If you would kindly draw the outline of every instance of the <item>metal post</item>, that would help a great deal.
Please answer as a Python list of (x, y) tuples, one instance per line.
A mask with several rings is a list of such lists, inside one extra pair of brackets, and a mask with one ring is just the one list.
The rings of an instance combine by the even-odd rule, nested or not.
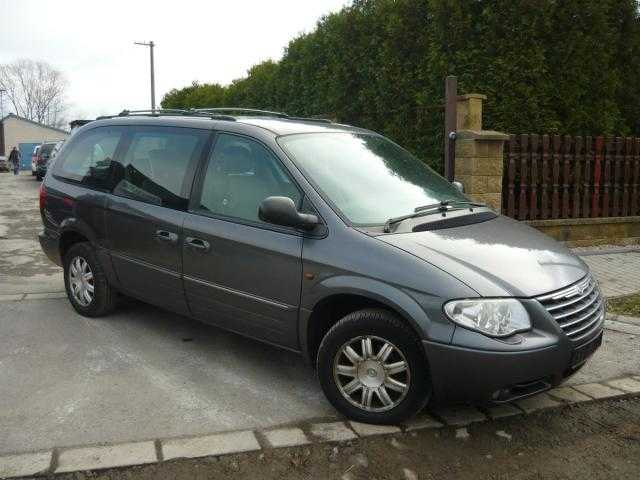
[(154, 47), (155, 45), (153, 41), (147, 42), (134, 42), (134, 44), (139, 45), (148, 46), (150, 49), (150, 68), (151, 90), (151, 108), (154, 112), (156, 108), (155, 105), (155, 86), (154, 63)]
[(156, 107), (155, 100), (155, 90), (154, 67), (154, 42), (151, 40), (149, 44), (150, 48), (150, 67), (151, 73), (150, 71), (151, 83), (151, 99), (152, 111), (155, 111)]
[(457, 76), (447, 76), (445, 80), (445, 120), (444, 143), (444, 168), (445, 178), (449, 181), (454, 181), (455, 165), (455, 139), (457, 115)]
[(6, 89), (0, 89), (0, 119), (4, 118), (3, 97), (3, 96), (6, 91)]

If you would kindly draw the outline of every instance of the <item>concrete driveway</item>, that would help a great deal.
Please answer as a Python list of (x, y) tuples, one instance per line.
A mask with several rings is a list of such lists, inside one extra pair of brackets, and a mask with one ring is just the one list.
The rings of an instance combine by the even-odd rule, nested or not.
[[(0, 175), (0, 362), (0, 454), (72, 446), (193, 435), (243, 429), (257, 429), (335, 417), (336, 413), (324, 398), (312, 370), (304, 365), (298, 356), (137, 302), (129, 302), (108, 318), (88, 319), (78, 316), (60, 293), (63, 289), (60, 269), (48, 262), (40, 251), (35, 237), (40, 224), (37, 202), (37, 182), (29, 176)], [(584, 383), (640, 373), (640, 325), (629, 324), (623, 331), (607, 331), (603, 348), (571, 383)]]

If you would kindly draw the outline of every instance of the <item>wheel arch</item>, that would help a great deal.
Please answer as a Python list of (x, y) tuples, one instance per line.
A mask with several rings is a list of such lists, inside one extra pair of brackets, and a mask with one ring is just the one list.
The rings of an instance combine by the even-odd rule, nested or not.
[(328, 330), (338, 321), (349, 313), (366, 308), (380, 308), (394, 313), (421, 339), (425, 338), (425, 333), (431, 321), (417, 302), (406, 293), (385, 283), (376, 280), (357, 277), (343, 277), (339, 279), (335, 277), (324, 283), (323, 295), (316, 298), (310, 309), (302, 309), (300, 333), (300, 345), (305, 358), (309, 363), (314, 364), (320, 342)]
[(70, 218), (64, 220), (60, 225), (60, 233), (58, 243), (58, 247), (61, 260), (63, 260), (66, 253), (73, 244), (81, 242), (89, 242), (94, 244), (95, 238), (89, 227), (79, 220), (74, 218)]

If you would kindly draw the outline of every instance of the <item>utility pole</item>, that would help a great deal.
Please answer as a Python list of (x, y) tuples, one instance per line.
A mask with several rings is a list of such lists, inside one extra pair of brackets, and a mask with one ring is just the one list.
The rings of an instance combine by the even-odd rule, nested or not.
[(6, 93), (6, 89), (4, 89), (0, 88), (0, 119), (4, 118), (3, 98), (4, 93)]
[(137, 45), (148, 46), (150, 50), (150, 69), (151, 91), (151, 108), (154, 112), (156, 108), (155, 105), (155, 89), (154, 66), (154, 47), (155, 45), (153, 41), (148, 42), (133, 42)]
[(444, 142), (444, 168), (445, 178), (451, 182), (454, 180), (455, 168), (455, 144), (456, 132), (457, 110), (457, 76), (447, 76), (445, 80), (445, 119)]

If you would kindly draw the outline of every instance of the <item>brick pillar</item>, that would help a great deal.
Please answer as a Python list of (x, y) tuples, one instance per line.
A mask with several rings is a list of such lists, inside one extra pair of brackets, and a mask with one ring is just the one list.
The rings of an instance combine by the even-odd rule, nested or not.
[(482, 129), (482, 104), (486, 96), (479, 94), (466, 94), (458, 97), (457, 108), (457, 125), (455, 175), (455, 180), (459, 181), (464, 185), (466, 194), (474, 200), (485, 203), (497, 212), (501, 212), (502, 198), (503, 164), (503, 144), (509, 138), (507, 134)]

